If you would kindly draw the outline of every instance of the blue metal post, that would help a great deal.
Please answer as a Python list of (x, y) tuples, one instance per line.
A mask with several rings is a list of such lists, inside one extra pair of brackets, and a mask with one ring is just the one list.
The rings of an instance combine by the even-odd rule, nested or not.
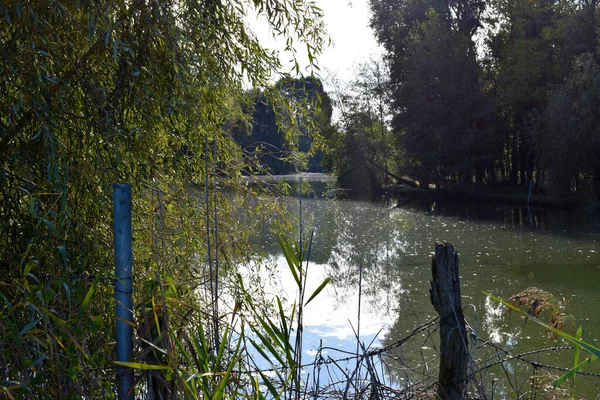
[(300, 175), (299, 182), (299, 229), (300, 233), (299, 238), (300, 252), (299, 257), (300, 255), (300, 261), (302, 261), (303, 255), (303, 225), (302, 204), (302, 186), (303, 184), (302, 179), (302, 175)]
[[(117, 361), (130, 362), (132, 350), (132, 325), (133, 321), (132, 302), (132, 242), (131, 209), (132, 202), (131, 195), (131, 186), (127, 184), (117, 184), (113, 186), (114, 214), (114, 237), (116, 282), (115, 286), (116, 300), (116, 331)], [(118, 398), (124, 400), (133, 400), (133, 369), (117, 365)]]
[(531, 194), (532, 193), (532, 189), (533, 181), (530, 181), (530, 185), (529, 189), (528, 200), (527, 202), (528, 206), (529, 206)]

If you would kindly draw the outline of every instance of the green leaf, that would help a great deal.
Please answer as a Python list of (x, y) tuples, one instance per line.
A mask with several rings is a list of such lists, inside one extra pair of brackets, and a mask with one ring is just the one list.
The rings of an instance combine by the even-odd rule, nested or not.
[(220, 346), (217, 353), (217, 356), (215, 364), (220, 365), (223, 356), (227, 341), (227, 339), (229, 331), (229, 327), (227, 325), (226, 328), (224, 332), (220, 342)]
[(202, 321), (200, 320), (198, 324), (198, 337), (201, 341), (194, 340), (195, 345), (196, 347), (196, 351), (204, 357), (208, 357), (207, 349), (209, 348), (206, 341), (206, 336), (204, 331), (204, 327)]
[(162, 365), (148, 364), (144, 363), (128, 362), (115, 361), (114, 360), (115, 364), (135, 369), (144, 370), (170, 370), (171, 368), (170, 366)]
[(298, 287), (302, 287), (301, 282), (297, 270), (300, 268), (299, 263), (292, 247), (288, 241), (286, 237), (281, 234), (277, 234), (280, 244), (280, 245), (285, 257), (291, 272), (298, 286)]
[(35, 366), (48, 359), (46, 355), (40, 357), (36, 360), (30, 365), (27, 367), (30, 369), (34, 368)]
[[(249, 304), (251, 304), (252, 309), (254, 312), (254, 316), (260, 323), (263, 329), (276, 343), (280, 343), (281, 339), (282, 333), (270, 320), (265, 320), (256, 310), (252, 304), (248, 301)], [(256, 326), (251, 326), (252, 330), (258, 333)]]
[(279, 310), (280, 315), (280, 319), (282, 327), (282, 331), (287, 333), (288, 331), (287, 323), (286, 319), (281, 300), (278, 295), (276, 298)]
[(239, 356), (240, 347), (242, 342), (243, 335), (240, 335), (237, 344), (236, 348), (230, 361), (226, 372), (224, 376), (218, 386), (215, 393), (212, 398), (215, 400), (220, 400), (223, 398), (225, 387), (228, 383), (229, 377), (233, 368), (237, 363)]
[[(587, 365), (597, 358), (594, 356), (588, 357), (583, 363), (579, 363), (580, 346), (575, 346), (574, 355), (573, 368), (564, 374), (558, 379), (553, 383), (553, 387), (556, 388), (563, 384), (566, 380), (572, 378), (573, 380), (573, 387), (575, 383), (576, 374), (583, 366)], [(581, 340), (582, 334), (582, 327), (579, 327), (576, 333), (576, 338)], [(572, 388), (571, 398), (574, 399), (574, 388)]]
[(60, 252), (63, 260), (63, 264), (64, 268), (67, 268), (68, 263), (65, 246), (57, 246), (57, 248)]
[(261, 371), (259, 371), (259, 373), (263, 381), (263, 382), (267, 387), (273, 398), (278, 399), (280, 398), (281, 394), (278, 394), (276, 389), (275, 387), (268, 377)]
[(30, 272), (33, 267), (36, 263), (32, 260), (31, 260), (26, 263), (23, 273), (23, 276), (26, 277)]
[(34, 216), (35, 219), (39, 220), (48, 226), (49, 229), (54, 233), (62, 240), (62, 237), (52, 222), (44, 218), (38, 216)]
[(566, 380), (571, 378), (571, 377), (575, 378), (576, 373), (583, 367), (589, 364), (593, 361), (597, 359), (597, 357), (595, 356), (591, 356), (564, 374), (553, 383), (553, 388), (557, 388), (565, 382)]
[(58, 82), (54, 79), (50, 77), (49, 76), (44, 74), (43, 77), (50, 82), (56, 84), (58, 84)]
[[(186, 350), (183, 344), (179, 338), (175, 335), (171, 335), (173, 340), (177, 347), (179, 351), (183, 356), (188, 364), (189, 366), (193, 365), (193, 361), (189, 351)], [(149, 341), (142, 339), (146, 343), (151, 345), (164, 354), (168, 354), (168, 352), (167, 351), (152, 344)]]
[(271, 361), (269, 357), (262, 349), (260, 345), (256, 343), (253, 339), (249, 338), (248, 339), (255, 349), (264, 359), (270, 363), (271, 363)]
[[(573, 367), (575, 368), (579, 363), (580, 346), (575, 346), (574, 355)], [(582, 327), (580, 326), (577, 331), (576, 333), (576, 337), (577, 339), (581, 339), (582, 335)], [(575, 373), (573, 376), (573, 385), (575, 382)]]
[[(272, 341), (267, 340), (264, 335), (253, 329), (255, 334), (258, 336), (262, 344), (269, 350), (270, 354), (274, 356), (281, 365), (285, 365), (284, 361), (283, 360), (273, 346), (271, 342)], [(255, 344), (255, 348), (257, 348), (258, 350), (258, 348)]]
[(305, 306), (309, 304), (311, 300), (313, 300), (325, 287), (331, 280), (330, 276), (329, 278), (328, 276), (322, 283), (313, 293), (306, 302), (305, 305)]
[(36, 325), (40, 322), (43, 317), (40, 317), (32, 321), (20, 331), (19, 335), (22, 336), (30, 330)]
[(177, 292), (175, 284), (175, 279), (171, 276), (165, 276), (164, 279), (163, 288), (167, 289), (164, 289), (165, 297), (176, 298), (177, 298)]
[(99, 280), (99, 276), (96, 276), (96, 277), (92, 283), (90, 288), (87, 293), (83, 301), (81, 306), (80, 313), (83, 313), (87, 307), (93, 296), (95, 292), (96, 286), (97, 285)]
[(280, 399), (283, 394), (285, 390), (286, 385), (283, 385), (282, 391), (278, 393), (275, 387), (269, 378), (261, 371), (259, 371), (259, 373), (263, 381), (263, 382), (267, 387), (273, 398), (277, 400)]

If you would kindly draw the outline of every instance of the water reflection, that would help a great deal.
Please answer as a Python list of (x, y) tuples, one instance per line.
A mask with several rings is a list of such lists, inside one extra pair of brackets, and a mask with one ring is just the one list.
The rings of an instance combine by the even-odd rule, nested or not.
[(434, 215), (460, 218), (466, 220), (482, 222), (502, 223), (511, 226), (520, 226), (526, 228), (532, 228), (538, 231), (546, 231), (550, 232), (561, 231), (578, 232), (593, 231), (597, 233), (600, 226), (600, 215), (587, 213), (582, 211), (565, 209), (552, 209), (546, 208), (508, 205), (488, 204), (448, 201), (401, 201), (397, 203), (400, 207)]
[[(390, 345), (435, 315), (429, 300), (430, 259), (435, 241), (451, 241), (460, 254), (463, 302), (471, 326), (478, 336), (504, 347), (517, 348), (523, 352), (548, 346), (542, 335), (544, 331), (533, 323), (525, 324), (518, 316), (502, 313), (498, 305), (482, 295), (485, 290), (505, 299), (529, 287), (536, 286), (565, 299), (567, 308), (584, 327), (592, 340), (600, 337), (600, 305), (598, 301), (600, 276), (600, 248), (598, 244), (598, 224), (587, 215), (557, 210), (532, 209), (531, 219), (527, 210), (492, 206), (467, 206), (458, 204), (422, 203), (404, 204), (398, 208), (396, 203), (379, 204), (345, 200), (303, 199), (304, 232), (314, 228), (315, 233), (309, 274), (318, 282), (326, 276), (332, 277), (333, 284), (307, 312), (305, 319), (307, 327), (307, 354), (313, 354), (321, 339), (330, 347), (353, 351), (355, 347), (354, 332), (358, 323), (359, 271), (362, 267), (362, 287), (361, 332), (367, 342), (378, 335), (380, 345)], [(403, 363), (422, 366), (424, 360), (434, 361), (437, 353), (435, 338), (423, 336), (412, 345), (399, 348), (394, 352)], [(277, 264), (282, 263), (281, 254), (272, 235), (265, 229), (258, 238), (263, 249), (273, 256)], [(562, 355), (553, 353), (547, 363), (568, 367), (572, 361), (572, 353), (567, 352)], [(297, 215), (298, 201), (294, 198), (286, 198), (290, 210)], [(406, 370), (399, 367), (396, 377), (407, 379)], [(518, 375), (520, 366), (506, 364)], [(492, 375), (506, 372), (491, 370)], [(592, 363), (591, 370), (599, 369)]]

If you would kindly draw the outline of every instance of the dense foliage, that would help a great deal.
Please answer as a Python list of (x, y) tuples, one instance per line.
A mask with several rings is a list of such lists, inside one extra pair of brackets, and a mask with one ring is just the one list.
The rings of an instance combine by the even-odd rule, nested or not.
[(534, 1), (507, 0), (371, 0), (372, 15), (371, 24), (379, 41), (385, 47), (390, 68), (393, 103), (393, 129), (397, 148), (404, 150), (401, 171), (425, 183), (433, 183), (440, 187), (478, 183), (485, 185), (526, 185), (533, 181), (538, 192), (561, 196), (575, 196), (585, 200), (596, 199), (600, 192), (600, 172), (596, 161), (600, 153), (596, 120), (597, 113), (598, 25), (599, 7), (595, 0)]
[(389, 72), (387, 66), (379, 60), (372, 59), (359, 66), (355, 79), (343, 88), (342, 82), (334, 81), (333, 101), (340, 113), (339, 118), (333, 127), (325, 132), (325, 141), (329, 152), (326, 160), (331, 169), (335, 172), (339, 185), (356, 193), (378, 194), (384, 186), (400, 178), (393, 173), (398, 170), (402, 149), (395, 145), (389, 125), (390, 105), (390, 87)]
[[(213, 188), (240, 185), (239, 178), (248, 167), (236, 142), (231, 137), (231, 125), (244, 120), (239, 115), (247, 87), (265, 88), (281, 66), (275, 54), (262, 47), (245, 22), (248, 14), (260, 14), (274, 34), (283, 38), (292, 54), (296, 41), (306, 48), (312, 62), (324, 46), (321, 12), (311, 1), (281, 0), (270, 1), (120, 0), (35, 2), (11, 0), (0, 2), (0, 239), (0, 359), (2, 395), (33, 398), (109, 398), (114, 396), (114, 325), (112, 219), (112, 184), (131, 183), (133, 188), (134, 269), (137, 273), (134, 303), (139, 344), (136, 350), (142, 361), (153, 363), (175, 354), (168, 334), (184, 331), (213, 300), (196, 296), (196, 289), (214, 277), (203, 268), (211, 236), (218, 237), (218, 249), (212, 240), (213, 256), (226, 260), (247, 250), (245, 237), (252, 224), (231, 212), (234, 207), (262, 216), (273, 203), (247, 203), (243, 196), (235, 206)], [(175, 399), (180, 389), (164, 371), (155, 371), (154, 390)], [(205, 188), (206, 175), (210, 175), (210, 198), (202, 196), (194, 187)]]
[[(251, 118), (248, 125), (240, 124), (233, 128), (233, 137), (242, 147), (249, 160), (253, 160), (258, 167), (257, 172), (279, 174), (293, 173), (298, 171), (323, 172), (325, 168), (322, 162), (324, 153), (320, 147), (321, 139), (330, 127), (331, 123), (332, 106), (328, 95), (324, 90), (321, 81), (313, 76), (302, 78), (282, 78), (274, 86), (262, 91), (255, 90), (247, 93), (248, 99), (246, 107)], [(278, 101), (273, 101), (270, 92), (276, 92)]]

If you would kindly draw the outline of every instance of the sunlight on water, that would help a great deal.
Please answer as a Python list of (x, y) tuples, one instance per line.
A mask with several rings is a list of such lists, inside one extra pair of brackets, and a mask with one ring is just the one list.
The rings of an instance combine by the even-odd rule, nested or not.
[[(360, 337), (367, 345), (374, 339), (373, 346), (388, 346), (408, 334), (413, 328), (435, 316), (429, 297), (430, 264), (435, 242), (450, 241), (460, 253), (460, 269), (463, 304), (469, 324), (478, 337), (500, 346), (522, 352), (553, 346), (566, 346), (561, 342), (547, 342), (543, 335), (543, 329), (532, 323), (525, 324), (517, 314), (507, 315), (501, 307), (481, 292), (485, 291), (505, 299), (530, 287), (537, 287), (553, 294), (566, 304), (566, 312), (572, 314), (578, 325), (583, 325), (588, 340), (600, 339), (600, 247), (598, 242), (599, 224), (581, 215), (552, 210), (528, 210), (491, 206), (408, 204), (399, 208), (393, 203), (384, 204), (356, 201), (338, 201), (319, 199), (303, 199), (304, 231), (314, 230), (315, 234), (308, 275), (309, 287), (315, 287), (328, 275), (333, 283), (305, 311), (305, 358), (314, 357), (321, 343), (332, 358), (342, 356), (333, 354), (333, 348), (355, 353), (358, 305), (359, 267), (363, 268)], [(437, 368), (435, 340), (423, 337), (421, 341), (405, 345), (393, 354), (422, 368)], [(267, 252), (278, 276), (278, 285), (284, 289), (296, 287), (273, 237), (266, 229), (258, 239), (262, 250)], [(534, 360), (568, 368), (572, 360), (572, 351), (535, 356)], [(298, 198), (286, 198), (290, 210), (297, 214)], [(507, 363), (505, 367), (515, 374), (524, 373), (517, 364)], [(398, 366), (398, 372), (390, 372), (400, 381), (407, 378), (405, 370)], [(504, 372), (489, 370), (502, 381)], [(598, 373), (598, 365), (592, 364), (587, 370)], [(293, 299), (296, 293), (286, 293), (287, 299)]]

